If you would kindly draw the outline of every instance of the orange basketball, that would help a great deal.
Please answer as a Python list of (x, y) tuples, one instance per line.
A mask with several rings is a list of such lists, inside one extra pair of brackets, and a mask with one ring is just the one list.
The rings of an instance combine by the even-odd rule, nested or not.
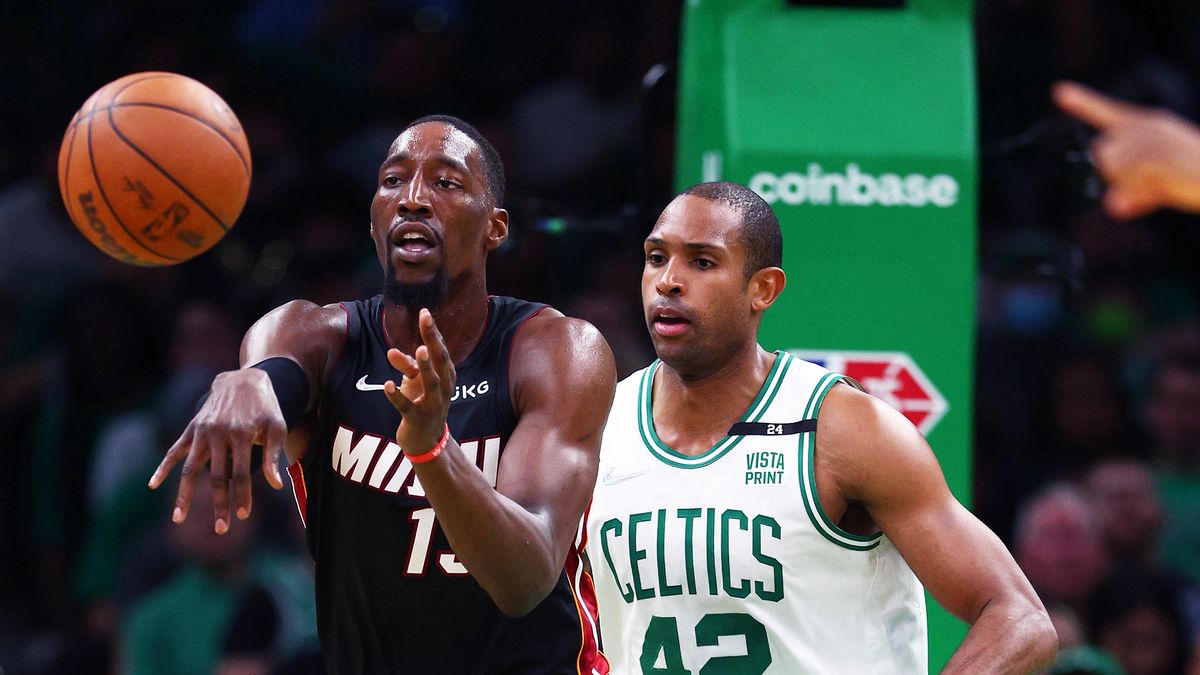
[(247, 141), (235, 114), (215, 92), (193, 79), (167, 72), (145, 72), (125, 76), (102, 87), (83, 104), (68, 126), (59, 155), (58, 174), (60, 190), (69, 215), (79, 230), (95, 245), (113, 258), (138, 265), (157, 266), (179, 263), (210, 249), (231, 228), (246, 202), (251, 176), (251, 161)]

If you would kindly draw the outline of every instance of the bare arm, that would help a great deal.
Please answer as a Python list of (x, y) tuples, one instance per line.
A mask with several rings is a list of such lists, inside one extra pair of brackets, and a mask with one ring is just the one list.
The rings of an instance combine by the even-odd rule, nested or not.
[(1052, 92), (1056, 104), (1069, 114), (1098, 129), (1100, 133), (1092, 143), (1093, 156), (1098, 170), (1108, 185), (1104, 200), (1105, 209), (1116, 218), (1135, 218), (1165, 206), (1200, 213), (1200, 129), (1168, 110), (1144, 107), (1117, 100), (1075, 83), (1063, 82), (1055, 86)]
[[(434, 461), (415, 464), (416, 473), (457, 557), (506, 614), (517, 617), (528, 613), (554, 588), (594, 485), (601, 435), (614, 394), (616, 377), (613, 357), (607, 343), (591, 325), (547, 310), (526, 323), (514, 339), (510, 376), (519, 421), (508, 441), (499, 468), (496, 488), (492, 489), (476, 466), (457, 450), (455, 441)], [(407, 378), (400, 391), (392, 384), (385, 391), (404, 417), (396, 436), (399, 446), (414, 455), (430, 449), (441, 435), (453, 383), (453, 370), (431, 316), (423, 311), (420, 323), (424, 346), (417, 349), (415, 362), (393, 349), (388, 358)], [(436, 386), (419, 392), (411, 383), (419, 379)]]
[(250, 471), (252, 444), (264, 445), (263, 471), (274, 489), (283, 488), (278, 469), (278, 458), (285, 445), (288, 434), (278, 401), (267, 373), (249, 366), (272, 357), (286, 357), (299, 364), (308, 379), (310, 395), (306, 412), (312, 412), (317, 402), (319, 389), (333, 356), (342, 348), (345, 332), (345, 313), (335, 306), (321, 307), (307, 301), (293, 301), (274, 310), (255, 323), (246, 333), (241, 348), (239, 370), (221, 373), (214, 380), (209, 398), (165, 456), (148, 483), (151, 488), (158, 488), (180, 460), (184, 460), (173, 519), (177, 523), (187, 519), (194, 483), (202, 474), (207, 463), (213, 487), (214, 529), (221, 534), (228, 530), (230, 486), (232, 480), (239, 520), (248, 517), (252, 506)]
[(831, 513), (843, 513), (848, 503), (860, 504), (891, 541), (934, 598), (948, 611), (972, 625), (967, 636), (944, 670), (948, 673), (1030, 673), (1050, 665), (1056, 652), (1057, 637), (1042, 603), (1000, 539), (952, 497), (933, 452), (914, 427), (899, 413), (877, 399), (844, 385), (830, 390), (819, 417), (817, 438), (818, 488), (823, 504), (829, 494)]

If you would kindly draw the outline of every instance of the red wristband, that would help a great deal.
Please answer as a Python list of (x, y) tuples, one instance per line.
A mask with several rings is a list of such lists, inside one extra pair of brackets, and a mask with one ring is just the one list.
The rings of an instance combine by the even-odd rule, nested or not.
[(429, 462), (437, 457), (442, 453), (446, 446), (450, 437), (448, 423), (441, 438), (435, 446), (427, 452), (417, 455), (406, 454), (408, 458), (413, 464)]

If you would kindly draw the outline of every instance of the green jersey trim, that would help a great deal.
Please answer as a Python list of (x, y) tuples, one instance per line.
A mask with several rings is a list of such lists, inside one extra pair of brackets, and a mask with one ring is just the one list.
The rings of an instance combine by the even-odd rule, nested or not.
[[(652, 396), (654, 377), (662, 362), (657, 360), (643, 371), (640, 385), (638, 405), (638, 430), (645, 445), (652, 455), (667, 465), (684, 469), (700, 468), (713, 463), (726, 454), (744, 439), (743, 435), (727, 436), (703, 453), (693, 456), (684, 455), (671, 448), (658, 437), (653, 423)], [(777, 357), (756, 397), (739, 421), (757, 422), (769, 407), (777, 394), (794, 357), (786, 352), (775, 351)]]
[[(823, 509), (817, 495), (814, 466), (816, 431), (801, 433), (799, 442), (800, 458), (800, 482), (802, 497), (807, 514), (817, 531), (828, 540), (835, 544), (851, 550), (864, 551), (875, 548), (882, 541), (882, 532), (871, 535), (859, 535), (845, 531), (832, 522)], [(834, 373), (827, 373), (818, 382), (805, 408), (803, 419), (811, 419), (816, 418), (822, 402), (829, 390), (845, 376)]]

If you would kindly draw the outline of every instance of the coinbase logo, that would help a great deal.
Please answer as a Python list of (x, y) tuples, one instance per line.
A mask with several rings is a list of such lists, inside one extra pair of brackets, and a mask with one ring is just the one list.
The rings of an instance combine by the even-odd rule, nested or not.
[(828, 173), (817, 163), (809, 163), (806, 173), (790, 172), (779, 174), (764, 171), (756, 174), (749, 180), (749, 186), (769, 203), (826, 205), (835, 204), (849, 206), (899, 206), (922, 207), (929, 205), (941, 208), (951, 207), (958, 202), (959, 185), (954, 178), (946, 174), (927, 176), (915, 173), (902, 176), (895, 173), (885, 173), (878, 176), (863, 172), (857, 164), (848, 163), (842, 173)]

